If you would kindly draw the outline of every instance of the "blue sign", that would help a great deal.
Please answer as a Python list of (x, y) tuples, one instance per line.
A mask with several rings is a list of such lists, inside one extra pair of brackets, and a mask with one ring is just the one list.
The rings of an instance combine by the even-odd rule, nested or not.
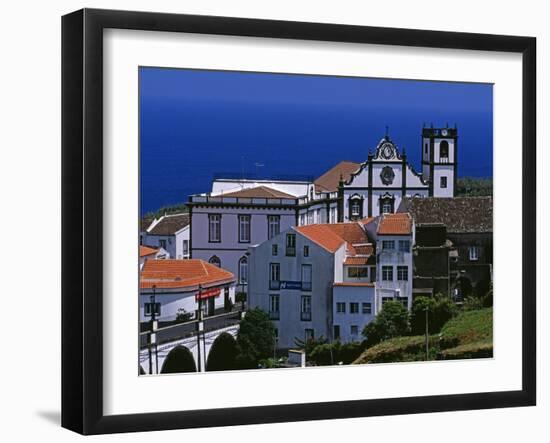
[(295, 290), (301, 290), (302, 288), (302, 282), (300, 281), (281, 281), (280, 284), (280, 289)]

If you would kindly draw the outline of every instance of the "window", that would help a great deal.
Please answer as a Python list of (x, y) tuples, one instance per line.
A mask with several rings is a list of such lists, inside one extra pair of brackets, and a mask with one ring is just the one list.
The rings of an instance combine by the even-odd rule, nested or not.
[(314, 213), (312, 212), (308, 212), (307, 215), (307, 224), (313, 224), (314, 222)]
[(355, 314), (359, 313), (359, 303), (355, 302), (351, 302), (350, 305), (350, 312), (351, 314)]
[(273, 244), (272, 247), (272, 254), (273, 256), (277, 256), (278, 254), (278, 246), (277, 244)]
[(160, 241), (159, 239), (159, 246), (164, 249), (166, 249), (166, 241), (165, 239), (161, 239)]
[(408, 267), (406, 266), (397, 266), (397, 280), (402, 281), (408, 281)]
[(301, 283), (303, 292), (304, 291), (311, 291), (312, 289), (312, 265), (302, 265), (301, 272), (301, 276), (302, 281)]
[(238, 267), (239, 275), (239, 283), (247, 283), (248, 279), (248, 261), (247, 257), (242, 257), (239, 261), (239, 269)]
[(394, 211), (394, 199), (391, 197), (380, 198), (380, 209), (382, 214), (393, 213)]
[(334, 340), (336, 340), (340, 339), (340, 326), (338, 325), (334, 325), (333, 328), (333, 332), (334, 330), (333, 336)]
[(406, 297), (397, 297), (397, 301), (401, 303), (406, 308), (408, 308), (408, 298)]
[(370, 270), (371, 276), (370, 280), (371, 282), (375, 282), (376, 280), (376, 267), (371, 267)]
[(304, 321), (311, 321), (311, 296), (302, 296), (301, 299), (301, 320)]
[(239, 243), (250, 243), (250, 223), (251, 219), (250, 215), (239, 215), (238, 218)]
[(280, 297), (277, 293), (276, 295), (270, 295), (269, 315), (270, 319), (274, 320), (278, 320), (280, 317)]
[(393, 297), (382, 297), (382, 307), (386, 302), (390, 301), (393, 301)]
[(425, 154), (428, 154), (428, 143), (425, 143), (424, 147), (425, 149)]
[(443, 176), (441, 177), (440, 178), (440, 187), (443, 188), (447, 188), (447, 177)]
[(153, 304), (154, 306), (154, 311), (155, 317), (159, 317), (161, 313), (161, 305), (159, 302), (153, 303), (144, 303), (144, 316), (149, 317), (151, 317), (153, 313)]
[(269, 288), (272, 289), (279, 289), (280, 287), (280, 264), (278, 263), (271, 263), (270, 266), (270, 273)]
[(286, 256), (295, 256), (296, 254), (296, 235), (294, 234), (287, 234), (286, 239)]
[(395, 248), (395, 241), (393, 240), (383, 240), (382, 243), (382, 249), (385, 250), (394, 250)]
[(209, 242), (221, 242), (221, 215), (217, 214), (211, 214), (207, 217), (209, 217)]
[(356, 195), (349, 199), (349, 219), (352, 220), (356, 220), (362, 218), (362, 200), (360, 196)]
[(469, 260), (471, 261), (475, 261), (479, 260), (480, 254), (480, 248), (477, 246), (472, 246), (470, 247), (469, 248)]
[(209, 263), (218, 267), (221, 267), (221, 261), (217, 256), (213, 256), (209, 259)]
[(385, 281), (393, 281), (393, 267), (391, 266), (382, 266), (382, 280)]
[(303, 256), (305, 257), (309, 257), (309, 247), (308, 245), (304, 245), (303, 250)]
[(337, 313), (345, 313), (346, 311), (346, 303), (342, 302), (337, 302), (336, 305), (336, 309)]
[(362, 313), (365, 314), (372, 314), (372, 304), (369, 302), (365, 302), (363, 303), (362, 304)]
[(280, 233), (280, 216), (276, 215), (269, 215), (268, 218), (268, 239), (270, 239), (276, 236)]
[(400, 253), (401, 252), (410, 252), (410, 241), (408, 240), (399, 240), (398, 244)]
[(351, 325), (350, 328), (350, 334), (353, 336), (357, 336), (358, 334), (358, 326), (356, 325)]
[(189, 240), (183, 240), (182, 246), (182, 250), (183, 256), (188, 256), (189, 254)]
[(304, 334), (305, 342), (314, 340), (314, 329), (305, 329)]
[(447, 141), (445, 140), (444, 140), (440, 142), (440, 157), (448, 159), (449, 155), (449, 145)]
[(368, 268), (366, 267), (348, 267), (347, 270), (347, 274), (348, 278), (368, 278)]

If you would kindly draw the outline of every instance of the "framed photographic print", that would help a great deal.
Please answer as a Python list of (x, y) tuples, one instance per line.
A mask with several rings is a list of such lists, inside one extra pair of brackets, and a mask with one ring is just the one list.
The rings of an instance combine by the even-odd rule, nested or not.
[(536, 242), (535, 173), (535, 38), (233, 18), (84, 9), (62, 17), (63, 188), (62, 426), (84, 434), (123, 432), (534, 405), (536, 400), (535, 273)]

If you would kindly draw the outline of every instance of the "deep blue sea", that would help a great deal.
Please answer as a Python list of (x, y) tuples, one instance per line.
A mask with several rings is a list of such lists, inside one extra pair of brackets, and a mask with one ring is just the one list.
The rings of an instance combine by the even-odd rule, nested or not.
[(163, 206), (187, 201), (188, 195), (209, 191), (214, 173), (254, 174), (265, 177), (285, 175), (318, 176), (341, 160), (364, 161), (388, 129), (389, 135), (401, 150), (405, 149), (409, 160), (418, 172), (420, 168), (421, 131), (423, 124), (439, 127), (457, 125), (459, 132), (459, 176), (492, 176), (493, 140), (493, 100), (492, 85), (438, 82), (248, 73), (171, 69), (141, 68), (140, 75), (141, 214)]

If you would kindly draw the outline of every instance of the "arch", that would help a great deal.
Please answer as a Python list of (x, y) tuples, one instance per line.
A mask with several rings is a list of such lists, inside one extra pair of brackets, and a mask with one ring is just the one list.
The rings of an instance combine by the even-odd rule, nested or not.
[(164, 361), (161, 371), (162, 374), (171, 373), (197, 372), (195, 361), (192, 354), (189, 349), (183, 346), (177, 346), (171, 350)]
[(440, 143), (439, 147), (440, 155), (441, 158), (448, 158), (449, 156), (449, 144), (446, 140), (442, 140)]
[(239, 259), (238, 266), (238, 279), (239, 283), (244, 284), (248, 283), (248, 259), (245, 255)]
[(238, 353), (236, 341), (231, 334), (224, 332), (217, 337), (213, 343), (210, 349), (206, 364), (206, 371), (213, 371), (232, 370), (237, 369), (236, 358)]
[(215, 255), (209, 259), (209, 263), (216, 266), (221, 268), (221, 261), (219, 257)]

